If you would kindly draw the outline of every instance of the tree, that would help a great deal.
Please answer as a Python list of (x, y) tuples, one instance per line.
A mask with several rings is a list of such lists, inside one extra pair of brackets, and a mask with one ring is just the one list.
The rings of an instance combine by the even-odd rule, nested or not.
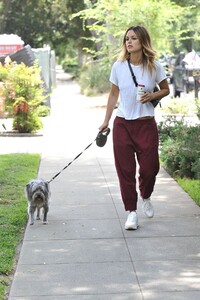
[(152, 37), (153, 44), (159, 53), (166, 52), (170, 52), (172, 48), (172, 44), (179, 46), (183, 33), (188, 33), (189, 29), (182, 29), (182, 23), (187, 17), (189, 15), (190, 7), (182, 7), (169, 0), (162, 0), (158, 1), (150, 0), (134, 0), (136, 1), (128, 0), (123, 1), (117, 0), (110, 1), (108, 0), (99, 0), (95, 3), (92, 2), (94, 1), (86, 0), (87, 9), (84, 10), (78, 13), (79, 17), (85, 21), (93, 19), (92, 25), (90, 22), (87, 26), (93, 34), (93, 39), (96, 43), (102, 42), (102, 47), (99, 54), (106, 56), (110, 62), (111, 57), (119, 47), (121, 43), (122, 37), (126, 28), (130, 26), (138, 24), (147, 27)]
[[(174, 0), (174, 2), (184, 8), (190, 7), (190, 9), (188, 12), (187, 17), (183, 19), (181, 24), (181, 28), (183, 32), (180, 38), (180, 44), (178, 49), (176, 50), (182, 50), (184, 49), (189, 52), (193, 50), (191, 49), (199, 50), (200, 48), (200, 12), (199, 8), (200, 4), (200, 0)], [(186, 33), (184, 29), (188, 29)]]
[(81, 0), (77, 1), (71, 0), (0, 0), (0, 33), (11, 33), (18, 34), (25, 42), (35, 48), (41, 47), (45, 44), (49, 44), (56, 52), (57, 56), (61, 58), (65, 57), (66, 51), (78, 56), (79, 54), (79, 64), (81, 65), (81, 57), (84, 50), (90, 53), (96, 58), (102, 57), (110, 61), (115, 51), (120, 45), (124, 31), (128, 26), (136, 24), (145, 25), (151, 33), (153, 44), (159, 53), (179, 51), (181, 49), (199, 48), (200, 24), (200, 15), (199, 8), (200, 0), (161, 0), (157, 1), (153, 0)]
[(84, 9), (84, 0), (79, 0), (78, 3), (71, 0), (0, 0), (0, 7), (4, 13), (0, 20), (0, 33), (5, 33), (9, 34), (11, 33), (18, 34), (24, 40), (25, 44), (30, 44), (30, 46), (36, 48), (41, 47), (45, 44), (49, 44), (52, 48), (56, 50), (56, 54), (61, 57), (65, 56), (65, 49), (67, 44), (70, 43), (79, 51), (89, 42), (81, 37), (89, 35), (89, 30), (82, 27), (82, 21), (78, 18), (71, 20), (71, 15), (80, 10)]

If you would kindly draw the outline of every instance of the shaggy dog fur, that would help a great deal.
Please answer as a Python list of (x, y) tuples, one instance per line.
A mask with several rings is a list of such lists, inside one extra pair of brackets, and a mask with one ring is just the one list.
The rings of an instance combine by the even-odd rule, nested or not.
[(36, 180), (32, 180), (26, 185), (25, 190), (26, 195), (28, 203), (28, 212), (30, 216), (30, 225), (34, 225), (34, 214), (36, 209), (37, 211), (36, 219), (39, 220), (40, 218), (40, 209), (43, 208), (43, 224), (47, 224), (48, 223), (47, 218), (47, 214), (49, 210), (49, 203), (50, 193), (49, 186), (48, 182), (41, 179), (34, 179)]

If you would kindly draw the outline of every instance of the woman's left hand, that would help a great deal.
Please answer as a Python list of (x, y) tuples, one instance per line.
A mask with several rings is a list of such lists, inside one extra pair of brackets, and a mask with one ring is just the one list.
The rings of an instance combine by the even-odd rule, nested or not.
[(145, 94), (141, 95), (141, 102), (142, 104), (152, 101), (154, 98), (153, 94), (155, 93), (146, 92)]
[(161, 99), (166, 96), (170, 93), (169, 86), (167, 80), (168, 79), (165, 79), (159, 83), (159, 86), (160, 90), (155, 92), (146, 92), (145, 94), (141, 95), (141, 103), (143, 104), (151, 101), (157, 99)]

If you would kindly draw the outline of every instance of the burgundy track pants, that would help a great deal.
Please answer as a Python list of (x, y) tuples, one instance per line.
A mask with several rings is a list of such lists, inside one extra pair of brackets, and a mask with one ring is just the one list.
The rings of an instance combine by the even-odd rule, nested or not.
[(137, 210), (137, 206), (138, 194), (136, 188), (136, 157), (139, 167), (139, 189), (142, 198), (146, 199), (150, 197), (153, 191), (156, 178), (159, 170), (159, 166), (158, 145), (159, 143), (157, 125), (154, 118), (139, 120), (125, 120), (124, 118), (116, 117), (114, 121), (113, 132), (113, 142), (115, 162), (116, 169), (118, 176), (122, 198), (124, 205), (126, 211), (132, 211)]

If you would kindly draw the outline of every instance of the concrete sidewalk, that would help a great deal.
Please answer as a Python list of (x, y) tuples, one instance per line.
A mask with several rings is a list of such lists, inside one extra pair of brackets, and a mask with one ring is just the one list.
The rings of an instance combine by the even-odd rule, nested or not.
[[(45, 226), (39, 220), (32, 226), (27, 226), (16, 270), (10, 291), (9, 300), (142, 300), (200, 300), (200, 209), (166, 172), (162, 168), (159, 174), (152, 200), (155, 210), (155, 216), (152, 220), (145, 218), (141, 211), (141, 202), (138, 210), (140, 226), (137, 231), (125, 231), (124, 226), (127, 216), (122, 204), (118, 183), (113, 161), (112, 146), (112, 139), (109, 135), (107, 144), (102, 148), (98, 148), (95, 143), (88, 149), (50, 184), (51, 192), (51, 203), (49, 215), (49, 224)], [(94, 140), (105, 113), (104, 109), (107, 99), (90, 99), (80, 95), (78, 85), (74, 82), (62, 82), (55, 91), (52, 100), (52, 114), (45, 122), (44, 136), (33, 139), (22, 138), (27, 141), (19, 151), (30, 152), (32, 147), (42, 153), (42, 158), (39, 170), (39, 176), (48, 180), (65, 166), (90, 143)]]

